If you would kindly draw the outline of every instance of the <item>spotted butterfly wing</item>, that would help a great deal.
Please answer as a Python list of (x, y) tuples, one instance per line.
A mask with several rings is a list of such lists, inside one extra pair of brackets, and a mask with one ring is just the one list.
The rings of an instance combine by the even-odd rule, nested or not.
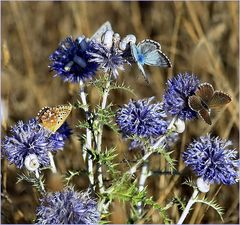
[(94, 34), (91, 38), (91, 40), (94, 40), (100, 43), (101, 43), (103, 35), (107, 32), (105, 31), (112, 30), (111, 23), (108, 21), (107, 21), (102, 25), (101, 26)]
[(54, 133), (55, 132), (58, 130), (65, 121), (69, 115), (72, 109), (72, 106), (70, 105), (58, 105), (60, 106), (52, 107), (45, 107), (40, 110), (37, 116), (37, 121), (44, 127)]

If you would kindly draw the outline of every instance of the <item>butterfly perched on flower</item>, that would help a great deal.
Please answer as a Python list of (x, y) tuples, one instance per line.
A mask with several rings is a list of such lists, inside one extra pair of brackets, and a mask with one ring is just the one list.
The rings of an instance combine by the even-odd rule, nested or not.
[(43, 107), (38, 113), (36, 118), (40, 125), (54, 133), (60, 128), (65, 121), (69, 115), (72, 109), (72, 106), (70, 105), (57, 105), (59, 106), (51, 107)]
[(232, 101), (231, 100), (231, 98), (228, 94), (221, 91), (215, 91), (212, 85), (208, 83), (204, 83), (200, 85), (199, 85), (197, 90), (194, 95), (189, 97), (188, 102), (189, 107), (194, 111), (196, 111), (201, 118), (208, 124), (210, 125), (212, 124), (210, 116), (211, 112), (211, 109), (215, 109), (220, 108)]
[(136, 45), (133, 43), (130, 44), (131, 48), (131, 52), (132, 56), (137, 64), (144, 77), (146, 81), (148, 81), (147, 76), (143, 67), (144, 65), (155, 66), (163, 67), (164, 68), (171, 67), (171, 63), (169, 59), (161, 50), (161, 45), (157, 42), (149, 39), (145, 39)]
[(102, 25), (101, 25), (99, 29), (94, 33), (90, 39), (93, 40), (94, 40), (100, 43), (103, 41), (102, 39), (104, 35), (107, 31), (112, 31), (112, 27), (110, 22), (108, 21), (107, 21)]

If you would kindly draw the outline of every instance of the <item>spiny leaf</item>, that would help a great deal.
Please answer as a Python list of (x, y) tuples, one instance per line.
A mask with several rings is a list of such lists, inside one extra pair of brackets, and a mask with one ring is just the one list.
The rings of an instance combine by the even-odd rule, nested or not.
[(119, 85), (116, 81), (114, 84), (113, 82), (110, 88), (110, 90), (118, 89), (123, 90), (130, 93), (136, 97), (136, 94), (135, 94), (133, 89), (129, 86), (125, 86), (125, 84), (124, 83), (120, 84)]
[(219, 205), (218, 204), (215, 199), (209, 200), (207, 198), (199, 199), (198, 198), (194, 201), (196, 202), (203, 203), (211, 207), (215, 210), (216, 210), (222, 221), (223, 221), (223, 219), (222, 215), (224, 214), (223, 212), (223, 208)]

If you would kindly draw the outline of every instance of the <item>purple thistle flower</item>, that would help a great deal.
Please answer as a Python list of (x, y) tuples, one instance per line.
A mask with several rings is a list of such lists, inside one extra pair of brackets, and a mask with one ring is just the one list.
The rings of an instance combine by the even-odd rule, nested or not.
[(164, 98), (163, 103), (163, 107), (166, 113), (179, 118), (183, 120), (189, 120), (193, 119), (197, 117), (197, 113), (190, 109), (188, 105), (188, 99), (192, 94), (193, 96), (195, 92), (200, 83), (199, 79), (194, 75), (191, 75), (187, 73), (183, 74), (179, 74), (168, 81), (167, 85), (168, 85), (167, 89), (163, 97)]
[(96, 51), (92, 48), (91, 41), (86, 40), (84, 37), (80, 37), (75, 40), (72, 39), (72, 37), (67, 37), (64, 41), (60, 43), (58, 49), (50, 55), (49, 59), (52, 61), (49, 67), (57, 73), (55, 76), (59, 76), (65, 81), (71, 82), (75, 82), (85, 81), (91, 79), (96, 75), (97, 67), (98, 69), (98, 64), (94, 62), (90, 62), (91, 56), (87, 53)]
[(92, 52), (88, 52), (91, 56), (90, 62), (94, 62), (98, 64), (101, 69), (106, 73), (111, 73), (115, 79), (118, 77), (118, 70), (124, 70), (124, 64), (129, 62), (125, 59), (124, 58), (121, 51), (113, 45), (111, 48), (109, 48), (101, 44), (96, 42), (92, 42), (91, 45), (93, 49), (96, 49)]
[[(179, 133), (175, 132), (173, 132), (169, 135), (165, 137), (167, 138), (163, 141), (162, 145), (164, 145), (165, 150), (168, 151), (174, 145), (175, 145), (179, 138)], [(134, 140), (130, 143), (129, 148), (130, 150), (134, 149), (139, 148), (143, 150), (145, 149), (145, 142), (140, 140)], [(150, 137), (148, 140), (150, 145), (154, 146), (153, 145), (158, 141), (159, 136), (153, 136), (155, 137)], [(169, 126), (169, 123), (168, 124)]]
[(97, 224), (100, 220), (100, 214), (97, 208), (97, 202), (91, 199), (88, 192), (80, 192), (82, 193), (77, 192), (71, 187), (67, 187), (61, 192), (49, 193), (40, 200), (40, 205), (36, 211), (37, 218), (36, 220), (37, 224)]
[[(144, 138), (157, 137), (165, 133), (167, 129), (168, 123), (164, 119), (166, 115), (162, 108), (162, 103), (151, 103), (154, 97), (142, 100), (134, 101), (131, 100), (128, 104), (126, 104), (121, 108), (117, 112), (116, 121), (119, 127), (124, 138), (132, 137), (136, 135), (140, 138)], [(133, 146), (135, 142), (138, 143), (138, 141), (132, 142)]]
[(39, 160), (39, 164), (43, 166), (48, 166), (50, 163), (48, 156), (48, 151), (55, 151), (55, 146), (59, 146), (64, 141), (56, 140), (50, 138), (51, 134), (48, 130), (44, 128), (38, 124), (34, 118), (26, 123), (20, 121), (14, 126), (12, 128), (10, 132), (11, 134), (10, 136), (6, 136), (3, 142), (3, 153), (6, 157), (10, 163), (14, 163), (18, 168), (22, 168), (24, 165), (24, 161), (27, 156), (31, 154), (35, 154)]
[(63, 149), (64, 145), (66, 140), (70, 138), (70, 136), (72, 133), (72, 131), (67, 122), (65, 122), (56, 132), (52, 134), (50, 138), (54, 141), (55, 144), (54, 147), (55, 150), (62, 149)]
[(217, 183), (217, 184), (221, 183), (230, 185), (235, 183), (238, 177), (237, 166), (237, 161), (240, 161), (236, 159), (237, 155), (237, 151), (232, 149), (231, 148), (232, 142), (223, 140), (218, 137), (210, 137), (210, 135), (206, 135), (208, 136), (203, 136), (198, 139), (193, 141), (188, 147), (186, 152), (183, 153), (183, 159), (186, 165), (190, 166), (195, 173), (205, 181), (209, 183)]

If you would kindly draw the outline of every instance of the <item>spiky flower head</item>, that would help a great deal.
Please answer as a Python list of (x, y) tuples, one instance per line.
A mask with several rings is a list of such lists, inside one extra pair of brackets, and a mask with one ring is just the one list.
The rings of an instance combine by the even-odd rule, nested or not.
[[(154, 96), (152, 98), (134, 101), (132, 100), (127, 104), (126, 104), (117, 111), (116, 121), (124, 138), (134, 137), (135, 135), (140, 138), (146, 138), (157, 137), (161, 135), (166, 132), (168, 124), (165, 119), (166, 115), (162, 108), (162, 103), (152, 103)], [(139, 141), (134, 141), (137, 143)]]
[(56, 146), (62, 145), (63, 141), (59, 140), (50, 139), (51, 133), (40, 125), (34, 118), (26, 123), (19, 121), (10, 131), (10, 135), (5, 137), (3, 141), (2, 150), (3, 155), (7, 158), (10, 163), (14, 163), (18, 168), (22, 168), (24, 166), (24, 162), (26, 157), (31, 154), (35, 154), (37, 156), (40, 166), (48, 166), (50, 163), (48, 156), (48, 151), (55, 151)]
[(65, 81), (78, 83), (81, 81), (86, 81), (93, 78), (96, 74), (97, 68), (98, 68), (98, 64), (94, 62), (90, 61), (91, 55), (87, 53), (96, 51), (91, 46), (91, 40), (87, 40), (83, 35), (75, 40), (71, 37), (67, 37), (65, 40), (60, 43), (58, 49), (53, 52), (50, 56), (51, 63), (49, 67), (56, 72), (55, 76), (59, 76)]
[(124, 70), (124, 64), (128, 63), (126, 59), (123, 57), (123, 53), (114, 45), (111, 46), (113, 47), (108, 48), (108, 47), (102, 44), (96, 42), (93, 42), (92, 41), (91, 46), (96, 50), (88, 53), (92, 56), (91, 57), (90, 61), (98, 64), (100, 69), (109, 74), (110, 73), (115, 79), (117, 78), (119, 74), (118, 71), (120, 70)]
[(183, 120), (189, 120), (193, 119), (197, 117), (197, 113), (190, 109), (190, 108), (188, 104), (188, 99), (192, 94), (193, 96), (195, 92), (200, 83), (199, 79), (194, 75), (191, 75), (187, 73), (183, 74), (179, 74), (171, 79), (167, 81), (167, 89), (164, 94), (163, 99), (163, 107), (166, 113), (179, 118)]
[(54, 133), (52, 134), (50, 138), (55, 141), (55, 145), (54, 148), (55, 150), (62, 149), (63, 149), (64, 145), (65, 145), (65, 141), (70, 138), (71, 134), (72, 134), (72, 130), (69, 126), (67, 122), (64, 122), (62, 126)]
[(44, 197), (40, 199), (40, 205), (36, 211), (37, 218), (36, 220), (37, 224), (97, 224), (100, 220), (100, 214), (97, 208), (97, 202), (89, 197), (89, 192), (80, 192), (82, 193), (77, 192), (71, 187), (66, 187), (63, 191), (59, 192), (49, 193)]
[(230, 185), (235, 183), (238, 177), (237, 166), (240, 161), (236, 159), (237, 155), (237, 151), (231, 148), (232, 142), (223, 140), (218, 137), (211, 137), (210, 135), (206, 135), (199, 138), (199, 139), (195, 140), (188, 146), (187, 150), (183, 154), (183, 159), (186, 165), (191, 167), (194, 172), (205, 181), (209, 183), (217, 183), (217, 184), (221, 183)]

